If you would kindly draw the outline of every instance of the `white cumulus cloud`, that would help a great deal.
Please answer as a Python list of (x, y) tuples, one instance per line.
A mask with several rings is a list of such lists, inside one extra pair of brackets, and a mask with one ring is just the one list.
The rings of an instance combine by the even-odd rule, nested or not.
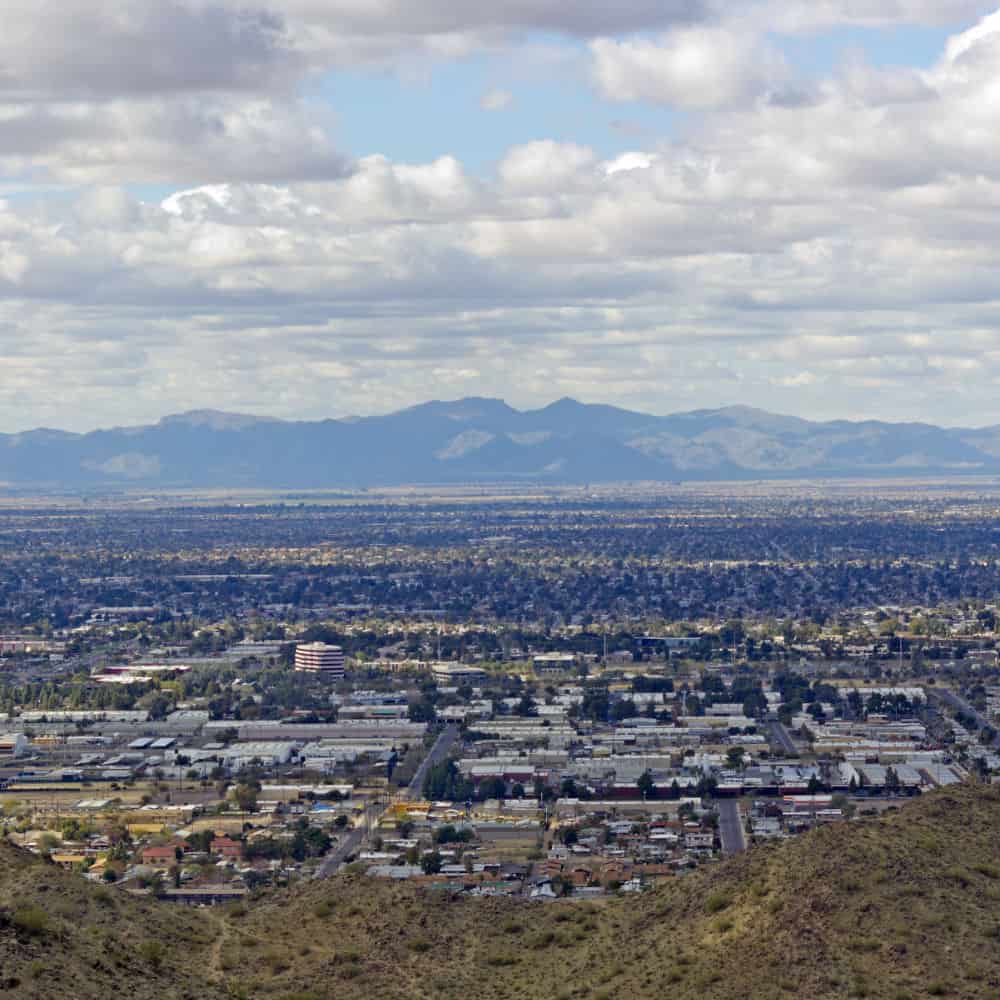
[(614, 101), (650, 101), (688, 109), (704, 109), (743, 104), (781, 89), (788, 80), (788, 70), (778, 52), (759, 40), (728, 29), (699, 27), (674, 31), (657, 40), (637, 39), (618, 40), (603, 38), (591, 42), (594, 76), (601, 94)]

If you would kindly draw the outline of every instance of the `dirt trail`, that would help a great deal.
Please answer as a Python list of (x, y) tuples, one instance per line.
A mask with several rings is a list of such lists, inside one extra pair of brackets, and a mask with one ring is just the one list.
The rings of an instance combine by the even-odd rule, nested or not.
[(213, 914), (216, 932), (216, 936), (209, 953), (208, 970), (209, 976), (221, 980), (225, 979), (225, 972), (222, 966), (222, 951), (231, 933), (228, 921), (224, 917)]

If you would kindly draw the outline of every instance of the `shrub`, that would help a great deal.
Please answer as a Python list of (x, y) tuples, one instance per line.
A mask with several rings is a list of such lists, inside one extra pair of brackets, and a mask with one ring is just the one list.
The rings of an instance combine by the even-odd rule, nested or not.
[(855, 938), (848, 943), (848, 948), (852, 951), (860, 953), (870, 953), (879, 951), (881, 947), (880, 941), (864, 938)]
[(543, 949), (548, 947), (555, 941), (556, 937), (555, 932), (551, 930), (547, 930), (538, 935), (531, 943), (531, 947), (537, 949)]
[(286, 955), (281, 951), (273, 947), (268, 949), (262, 954), (262, 959), (272, 975), (276, 975), (288, 969), (289, 965)]
[(332, 961), (334, 965), (349, 964), (355, 964), (361, 962), (361, 957), (359, 953), (355, 951), (342, 951), (334, 955)]
[(486, 956), (485, 963), (490, 966), (497, 967), (511, 966), (516, 964), (518, 960), (515, 956), (503, 953), (494, 953)]
[(138, 953), (142, 959), (154, 968), (159, 968), (162, 964), (165, 952), (165, 948), (160, 941), (153, 939), (148, 939), (140, 944), (138, 948)]
[(16, 907), (11, 917), (11, 922), (16, 929), (27, 934), (37, 936), (45, 933), (49, 925), (49, 918), (47, 913), (39, 906), (32, 904)]
[(732, 901), (731, 897), (725, 892), (717, 891), (709, 895), (705, 901), (705, 907), (708, 913), (717, 913), (727, 908), (731, 905)]
[(967, 872), (961, 867), (956, 865), (946, 869), (944, 873), (945, 877), (956, 882), (964, 888), (968, 886), (970, 881)]

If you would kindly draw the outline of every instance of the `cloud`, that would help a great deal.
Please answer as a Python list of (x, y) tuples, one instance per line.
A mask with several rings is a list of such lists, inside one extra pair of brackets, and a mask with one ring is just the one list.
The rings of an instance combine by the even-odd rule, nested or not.
[[(220, 180), (284, 181), (327, 176), (349, 169), (349, 156), (339, 149), (334, 113), (303, 97), (325, 73), (350, 67), (407, 70), (489, 49), (520, 55), (560, 37), (588, 41), (598, 92), (613, 101), (645, 100), (688, 109), (737, 108), (762, 98), (785, 105), (814, 99), (790, 77), (775, 47), (762, 40), (767, 32), (815, 30), (818, 25), (913, 23), (967, 15), (972, 5), (958, 0), (901, 0), (874, 7), (849, 0), (831, 0), (818, 4), (756, 0), (737, 9), (718, 0), (584, 0), (571, 4), (549, 0), (502, 0), (489, 4), (457, 4), (448, 0), (121, 0), (12, 0), (4, 6), (4, 29), (0, 34), (0, 172), (36, 183), (203, 183)], [(482, 98), (486, 111), (509, 107), (508, 91), (500, 85)], [(901, 84), (884, 79), (859, 79), (856, 89)], [(907, 93), (919, 87), (913, 78), (901, 87)]]
[[(710, 40), (737, 44), (768, 31), (805, 31), (852, 25), (951, 24), (976, 18), (982, 6), (972, 0), (898, 0), (877, 4), (843, 0), (756, 0), (736, 8), (719, 0), (577, 0), (496, 0), (490, 4), (431, 0), (191, 0), (9, 0), (4, 6), (4, 30), (0, 35), (0, 101), (80, 101), (202, 93), (289, 93), (306, 73), (359, 64), (424, 56), (449, 59), (483, 46), (518, 40), (533, 32), (603, 41), (657, 31), (666, 32), (667, 48), (697, 61), (699, 52)], [(728, 45), (715, 51), (714, 57), (732, 63)]]
[(704, 109), (744, 104), (780, 90), (788, 80), (789, 72), (779, 52), (756, 38), (722, 28), (691, 28), (674, 31), (655, 41), (643, 39), (618, 40), (602, 38), (590, 42), (594, 79), (602, 95), (613, 101), (649, 101), (687, 109)]
[(593, 0), (567, 4), (554, 0), (499, 0), (493, 3), (456, 4), (448, 0), (269, 0), (247, 3), (241, 0), (8, 0), (4, 7), (4, 30), (0, 37), (0, 96), (10, 100), (78, 99), (235, 90), (256, 92), (288, 84), (304, 71), (412, 55), (414, 50), (445, 57), (504, 37), (532, 31), (587, 37), (697, 22), (711, 16), (711, 5), (701, 0), (624, 0), (614, 4)]
[(506, 190), (512, 193), (569, 193), (596, 164), (596, 156), (590, 148), (570, 143), (560, 143), (550, 140), (541, 140), (512, 148), (499, 165), (499, 174)]
[(976, 19), (982, 15), (984, 5), (976, 0), (884, 0), (878, 3), (870, 3), (863, 0), (765, 0), (759, 3), (753, 3), (743, 10), (741, 17), (745, 22), (764, 26), (766, 30), (787, 33), (808, 33), (839, 27), (883, 28), (903, 25), (950, 26)]
[(0, 94), (9, 101), (82, 100), (204, 92), (259, 91), (290, 81), (302, 70), (280, 10), (177, 0), (57, 0), (11, 0), (4, 6), (4, 30), (0, 39)]
[(12, 176), (29, 171), (43, 171), (50, 179), (79, 183), (158, 182), (171, 184), (235, 179), (332, 178), (350, 171), (350, 160), (335, 147), (328, 115), (308, 110), (297, 100), (211, 97), (152, 101), (121, 101), (0, 107), (0, 170)]
[(346, 33), (361, 36), (381, 35), (390, 32), (412, 35), (440, 35), (457, 33), (535, 30), (585, 37), (601, 34), (630, 32), (701, 21), (714, 15), (718, 5), (712, 0), (621, 0), (613, 4), (602, 0), (579, 0), (571, 4), (556, 0), (496, 0), (490, 3), (457, 4), (449, 0), (421, 0), (415, 3), (404, 0), (333, 0), (320, 4), (312, 0), (285, 0), (281, 7), (290, 19), (326, 24)]
[(513, 101), (513, 95), (508, 91), (500, 89), (492, 89), (483, 94), (480, 100), (480, 106), (483, 110), (490, 111), (501, 111), (510, 107)]
[[(304, 22), (375, 31), (371, 9), (303, 2), (280, 10), (277, 51), (255, 55), (273, 82), (257, 94), (237, 64), (195, 93), (141, 94), (129, 71), (114, 85), (96, 71), (80, 94), (56, 100), (51, 77), (32, 69), (37, 98), (7, 102), (0, 111), (0, 166), (82, 186), (72, 197), (0, 200), (0, 427), (131, 422), (204, 405), (297, 417), (384, 410), (435, 394), (435, 384), (530, 404), (569, 394), (661, 410), (735, 401), (836, 417), (846, 412), (953, 420), (1000, 420), (1000, 297), (996, 290), (1000, 166), (996, 157), (1000, 24), (991, 17), (954, 36), (930, 69), (877, 68), (854, 56), (808, 89), (809, 104), (788, 99), (787, 70), (755, 59), (758, 34), (733, 40), (731, 24), (657, 26), (656, 39), (616, 38), (602, 21), (594, 53), (607, 44), (610, 95), (698, 109), (672, 137), (634, 134), (629, 153), (608, 157), (584, 143), (543, 138), (508, 149), (492, 176), (476, 176), (453, 154), (413, 164), (374, 155), (351, 161), (335, 147), (336, 124), (284, 87), (288, 68), (314, 65)], [(441, 5), (401, 12), (396, 31), (486, 31), (558, 15), (555, 6), (511, 5), (486, 12)], [(140, 199), (121, 183), (141, 177), (179, 189), (161, 201)], [(822, 16), (859, 17), (847, 3), (823, 7)]]

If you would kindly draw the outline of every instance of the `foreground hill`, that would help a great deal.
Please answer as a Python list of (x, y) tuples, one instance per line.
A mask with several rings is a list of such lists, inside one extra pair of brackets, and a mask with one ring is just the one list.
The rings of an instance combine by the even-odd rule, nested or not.
[(657, 416), (564, 399), (536, 411), (516, 411), (501, 400), (472, 398), (449, 402), (432, 402), (384, 416), (302, 422), (202, 411), (168, 417), (151, 426), (109, 429), (79, 435), (45, 429), (0, 437), (0, 483), (60, 489), (129, 485), (138, 487), (357, 488), (419, 483), (434, 484), (515, 481), (559, 483), (1000, 474), (1000, 428), (944, 429), (925, 424), (837, 421), (820, 423), (739, 407)]
[[(272, 897), (244, 911), (190, 913), (141, 905), (115, 895), (109, 900), (47, 866), (0, 858), (0, 968), (10, 997), (105, 997), (111, 989), (131, 997), (426, 998), (686, 998), (844, 998), (996, 997), (1000, 992), (1000, 795), (995, 788), (969, 788), (933, 794), (882, 820), (832, 826), (780, 846), (762, 848), (629, 900), (541, 905), (518, 901), (455, 899), (352, 877), (317, 883)], [(51, 912), (50, 924), (36, 932), (21, 926), (26, 908), (39, 905)]]
[(166, 1000), (221, 995), (218, 990), (203, 991), (205, 965), (210, 961), (215, 930), (202, 914), (137, 899), (112, 889), (93, 886), (74, 876), (0, 841), (0, 997), (29, 997), (52, 1000), (162, 997)]

